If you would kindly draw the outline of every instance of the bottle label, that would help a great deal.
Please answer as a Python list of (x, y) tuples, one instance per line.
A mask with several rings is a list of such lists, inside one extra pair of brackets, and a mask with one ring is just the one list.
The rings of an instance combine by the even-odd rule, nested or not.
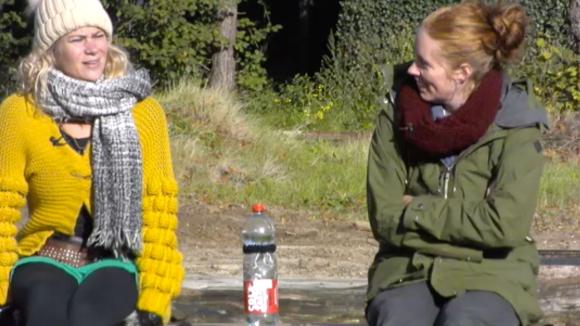
[(278, 314), (278, 281), (269, 279), (253, 279), (244, 281), (244, 290), (243, 294), (244, 300), (244, 313), (247, 314), (259, 315), (264, 314)]
[(245, 243), (243, 246), (243, 254), (262, 253), (272, 253), (276, 251), (276, 244), (255, 244)]

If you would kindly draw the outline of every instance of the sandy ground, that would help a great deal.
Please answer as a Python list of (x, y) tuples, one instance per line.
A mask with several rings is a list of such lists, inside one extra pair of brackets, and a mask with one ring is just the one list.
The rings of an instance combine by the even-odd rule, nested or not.
[[(299, 213), (277, 210), (269, 211), (276, 225), (278, 268), (279, 278), (345, 279), (362, 278), (366, 277), (366, 270), (372, 259), (377, 243), (373, 240), (367, 223), (339, 220), (332, 220), (309, 217), (307, 213)], [(180, 217), (179, 239), (184, 256), (186, 270), (189, 275), (197, 275), (219, 277), (233, 277), (242, 275), (242, 250), (240, 234), (243, 223), (249, 216), (247, 207), (233, 206), (217, 208), (204, 205), (197, 205), (193, 207), (182, 207)]]
[[(275, 221), (277, 234), (279, 279), (318, 279), (322, 280), (343, 279), (364, 279), (377, 248), (377, 243), (373, 238), (367, 221), (356, 221), (337, 218), (312, 217), (308, 212), (298, 212), (273, 209), (269, 213)], [(215, 207), (197, 203), (195, 206), (181, 206), (180, 217), (179, 238), (184, 257), (187, 274), (193, 276), (223, 278), (242, 277), (242, 252), (240, 234), (243, 222), (249, 215), (248, 208), (239, 206)], [(580, 250), (580, 230), (576, 227), (542, 231), (534, 235), (540, 249), (573, 249)], [(544, 276), (553, 277), (559, 276), (546, 267), (543, 273), (552, 273)], [(569, 273), (578, 274), (578, 268), (572, 268)]]

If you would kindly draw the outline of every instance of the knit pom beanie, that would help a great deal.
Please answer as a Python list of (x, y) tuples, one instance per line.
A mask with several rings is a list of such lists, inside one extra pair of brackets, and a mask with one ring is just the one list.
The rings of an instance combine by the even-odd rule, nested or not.
[(99, 0), (29, 0), (29, 12), (34, 15), (34, 19), (35, 23), (34, 28), (35, 33), (33, 43), (33, 48), (43, 51), (48, 49), (61, 37), (79, 28), (89, 26), (101, 28), (109, 37), (112, 37), (113, 29), (111, 19)]

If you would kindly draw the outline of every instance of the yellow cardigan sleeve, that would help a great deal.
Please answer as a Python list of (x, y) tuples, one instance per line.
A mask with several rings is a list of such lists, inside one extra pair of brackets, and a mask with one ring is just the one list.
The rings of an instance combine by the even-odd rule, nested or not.
[(166, 324), (171, 314), (171, 300), (179, 295), (184, 274), (182, 255), (179, 251), (176, 230), (178, 222), (177, 213), (178, 209), (177, 196), (178, 188), (173, 172), (169, 143), (169, 139), (165, 115), (159, 104), (154, 100), (149, 98), (138, 104), (134, 111), (135, 120), (140, 137), (143, 157), (144, 188), (143, 193), (143, 222), (142, 231), (143, 245), (142, 252), (136, 261), (139, 272), (140, 293), (137, 305), (138, 309), (154, 313), (162, 317)]
[(16, 238), (17, 228), (16, 224), (21, 216), (21, 208), (25, 205), (28, 188), (25, 178), (26, 154), (24, 135), (21, 130), (27, 130), (23, 127), (25, 103), (21, 97), (11, 96), (0, 105), (0, 305), (6, 304), (10, 273), (13, 266), (18, 259)]

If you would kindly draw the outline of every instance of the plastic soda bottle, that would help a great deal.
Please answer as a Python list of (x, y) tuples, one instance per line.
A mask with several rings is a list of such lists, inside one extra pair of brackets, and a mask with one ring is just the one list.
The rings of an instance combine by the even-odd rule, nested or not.
[(242, 230), (243, 250), (244, 255), (243, 262), (243, 267), (244, 287), (243, 291), (244, 307), (244, 313), (246, 317), (246, 325), (260, 326), (267, 325), (275, 325), (279, 322), (278, 295), (277, 264), (275, 253), (276, 249), (275, 238), (275, 229), (274, 224), (271, 218), (265, 214), (265, 207), (261, 204), (255, 204), (251, 207), (253, 213), (245, 223)]

